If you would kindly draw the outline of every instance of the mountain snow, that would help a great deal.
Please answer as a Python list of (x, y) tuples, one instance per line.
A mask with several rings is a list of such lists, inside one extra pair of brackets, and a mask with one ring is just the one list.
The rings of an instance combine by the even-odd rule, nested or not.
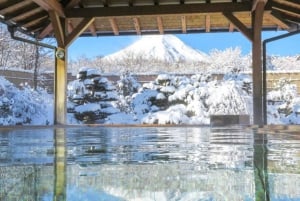
[(202, 52), (196, 50), (188, 46), (175, 36), (173, 35), (152, 35), (150, 36), (141, 36), (140, 40), (139, 40), (126, 48), (119, 51), (113, 54), (104, 57), (104, 60), (113, 61), (128, 57), (129, 56), (136, 55), (136, 57), (142, 56), (145, 60), (152, 59), (162, 61), (167, 63), (182, 62), (206, 62), (209, 56)]

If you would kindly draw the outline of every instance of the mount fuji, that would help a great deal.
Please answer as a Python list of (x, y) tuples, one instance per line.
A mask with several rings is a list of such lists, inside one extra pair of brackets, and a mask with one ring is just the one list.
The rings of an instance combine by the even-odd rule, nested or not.
[(154, 35), (152, 36), (142, 36), (138, 41), (127, 47), (117, 52), (107, 56), (102, 59), (105, 61), (113, 61), (125, 59), (129, 57), (132, 58), (141, 58), (147, 60), (155, 60), (167, 63), (174, 63), (179, 62), (190, 63), (203, 62), (207, 62), (209, 56), (200, 51), (194, 49), (188, 46), (175, 36), (173, 35)]

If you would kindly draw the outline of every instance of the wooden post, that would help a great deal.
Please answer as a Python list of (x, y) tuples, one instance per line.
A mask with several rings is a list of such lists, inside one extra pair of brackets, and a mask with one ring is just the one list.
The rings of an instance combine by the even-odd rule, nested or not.
[(55, 53), (55, 82), (54, 86), (55, 92), (55, 111), (54, 124), (66, 124), (66, 110), (67, 112), (66, 106), (67, 98), (66, 94), (67, 90), (67, 49), (70, 44), (85, 30), (94, 22), (94, 18), (90, 18), (84, 19), (68, 34), (68, 26), (67, 19), (61, 19), (58, 12), (54, 10), (50, 10), (49, 15), (51, 19), (51, 22), (57, 42), (58, 46)]
[(256, 6), (256, 8), (254, 9), (252, 21), (253, 25), (253, 33), (252, 52), (252, 56), (253, 66), (252, 70), (253, 84), (253, 124), (262, 125), (263, 123), (263, 104), (262, 83), (262, 52), (261, 35), (263, 19), (263, 15), (265, 3), (264, 1), (257, 1)]
[(65, 48), (58, 48), (56, 49), (55, 58), (55, 78), (54, 82), (55, 100), (55, 110), (54, 123), (57, 124), (66, 124), (66, 101), (67, 95), (66, 97), (67, 83), (67, 49)]

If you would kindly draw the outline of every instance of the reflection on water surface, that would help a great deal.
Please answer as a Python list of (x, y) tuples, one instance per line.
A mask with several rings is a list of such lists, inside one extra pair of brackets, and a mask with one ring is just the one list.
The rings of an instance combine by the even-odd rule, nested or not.
[(7, 201), (16, 200), (66, 200), (70, 201), (95, 200), (228, 200), (300, 200), (300, 139), (300, 135), (281, 132), (270, 132), (266, 129), (259, 133), (257, 129), (236, 127), (230, 128), (191, 127), (126, 127), (122, 128), (106, 127), (73, 127), (75, 128), (39, 129), (6, 129), (0, 130), (0, 200)]

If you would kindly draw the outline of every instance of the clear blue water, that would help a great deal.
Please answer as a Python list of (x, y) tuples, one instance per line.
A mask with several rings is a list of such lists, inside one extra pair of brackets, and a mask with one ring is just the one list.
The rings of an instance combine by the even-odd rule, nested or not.
[(200, 127), (79, 127), (45, 128), (0, 129), (0, 201), (52, 201), (56, 200), (79, 201), (119, 200), (138, 201), (158, 200), (190, 201), (226, 200), (230, 201), (273, 200), (277, 201), (300, 200), (300, 127), (275, 127), (259, 128), (242, 127), (222, 128)]

